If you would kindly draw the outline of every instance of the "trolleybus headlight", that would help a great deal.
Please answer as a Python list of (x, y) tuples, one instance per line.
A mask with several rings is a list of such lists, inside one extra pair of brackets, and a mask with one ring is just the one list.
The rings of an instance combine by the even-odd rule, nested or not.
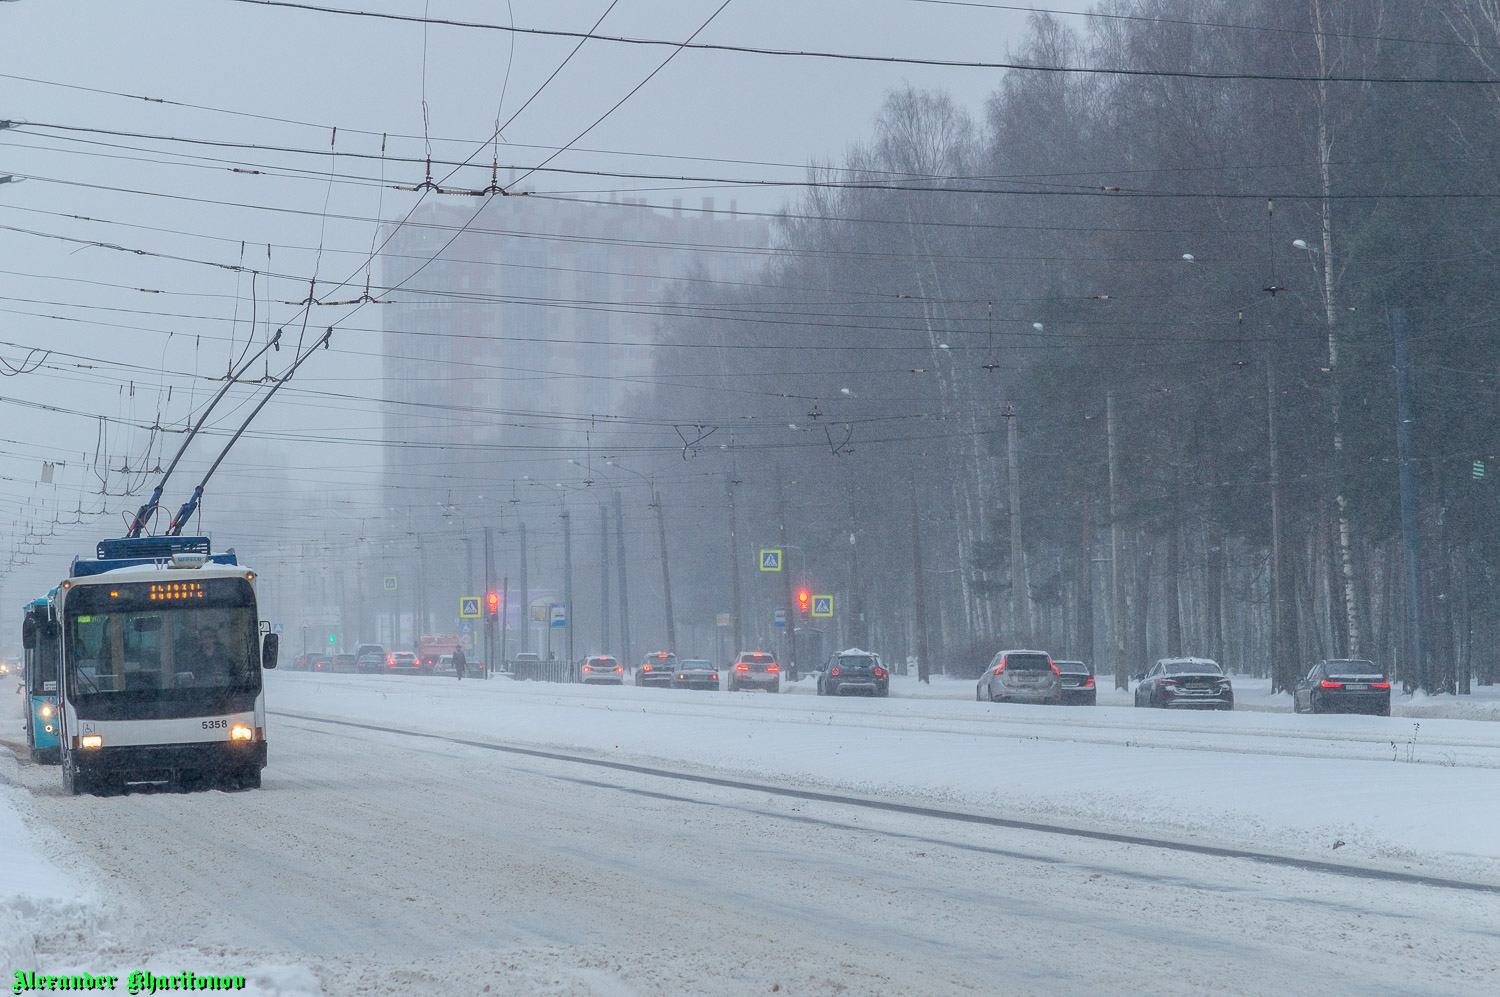
[(231, 728), (230, 736), (233, 741), (248, 741), (252, 739), (253, 735), (253, 731), (248, 726), (237, 725)]
[(86, 749), (102, 747), (102, 736), (98, 735), (84, 735), (80, 741), (80, 746)]
[(50, 704), (45, 704), (41, 706), (39, 713), (42, 717), (47, 718), (53, 716), (53, 711)]

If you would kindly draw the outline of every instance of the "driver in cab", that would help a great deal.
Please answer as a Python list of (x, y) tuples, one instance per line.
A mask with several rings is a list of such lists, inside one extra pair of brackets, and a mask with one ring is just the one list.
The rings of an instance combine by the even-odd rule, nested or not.
[(235, 668), (234, 663), (213, 629), (205, 627), (198, 631), (194, 668), (196, 683), (202, 685), (227, 685), (233, 680)]

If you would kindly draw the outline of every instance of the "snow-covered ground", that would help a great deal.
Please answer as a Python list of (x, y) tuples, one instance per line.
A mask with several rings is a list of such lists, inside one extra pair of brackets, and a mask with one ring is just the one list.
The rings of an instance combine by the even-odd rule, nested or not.
[[(769, 781), (817, 785), (885, 798), (913, 799), (1012, 817), (1174, 835), (1249, 848), (1500, 880), (1500, 727), (1467, 721), (1252, 712), (1175, 712), (1115, 707), (1048, 707), (974, 702), (971, 684), (943, 680), (927, 688), (898, 676), (890, 699), (686, 691), (404, 677), (380, 678), (281, 673), (269, 685), (270, 710), (366, 721), (395, 727), (592, 753)], [(910, 693), (938, 694), (965, 689), (970, 698), (907, 698)], [(806, 678), (790, 692), (812, 691)]]
[[(892, 699), (816, 698), (807, 679), (778, 696), (407, 677), (326, 676), (279, 672), (268, 675), (271, 757), (262, 792), (62, 797), (58, 772), (0, 754), (0, 846), (24, 877), (0, 863), (0, 887), (19, 917), (4, 923), (3, 969), (240, 972), (256, 994), (790, 994), (1478, 994), (1500, 989), (1500, 895), (1343, 877), (1282, 866), (857, 808), (472, 747), (467, 740), (1045, 822), (1500, 884), (1500, 725), (1465, 720), (1296, 715), (1268, 710), (1183, 714), (1115, 706), (1060, 708), (975, 703), (972, 682), (896, 680)], [(15, 724), (0, 710), (0, 740), (16, 740)]]

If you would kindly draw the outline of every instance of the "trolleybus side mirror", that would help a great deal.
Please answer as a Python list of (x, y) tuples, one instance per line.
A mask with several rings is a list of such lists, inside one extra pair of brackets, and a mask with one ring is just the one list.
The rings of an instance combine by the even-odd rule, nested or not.
[(37, 644), (37, 624), (35, 618), (30, 612), (23, 617), (22, 634), (23, 649), (34, 650)]
[(41, 627), (41, 635), (43, 639), (50, 640), (57, 640), (61, 635), (61, 626), (56, 620), (47, 620)]
[(268, 669), (272, 669), (276, 667), (279, 650), (279, 635), (274, 633), (264, 634), (262, 641), (262, 667)]

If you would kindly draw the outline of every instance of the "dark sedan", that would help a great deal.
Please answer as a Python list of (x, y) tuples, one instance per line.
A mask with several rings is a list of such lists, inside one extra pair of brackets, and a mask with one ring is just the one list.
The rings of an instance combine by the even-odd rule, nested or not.
[(834, 654), (826, 663), (817, 680), (817, 694), (835, 696), (854, 692), (883, 698), (889, 694), (889, 677), (886, 669), (875, 654), (854, 649)]
[(1149, 672), (1136, 678), (1139, 683), (1136, 689), (1134, 702), (1137, 707), (1213, 709), (1233, 710), (1232, 684), (1215, 661), (1201, 658), (1170, 658), (1158, 660)]
[(1097, 690), (1094, 673), (1086, 663), (1079, 661), (1054, 660), (1054, 664), (1058, 670), (1062, 683), (1061, 704), (1084, 705), (1097, 705)]
[(1381, 667), (1369, 661), (1360, 659), (1328, 659), (1315, 664), (1293, 689), (1294, 713), (1312, 713), (1347, 712), (1389, 716), (1391, 704), (1391, 683)]

